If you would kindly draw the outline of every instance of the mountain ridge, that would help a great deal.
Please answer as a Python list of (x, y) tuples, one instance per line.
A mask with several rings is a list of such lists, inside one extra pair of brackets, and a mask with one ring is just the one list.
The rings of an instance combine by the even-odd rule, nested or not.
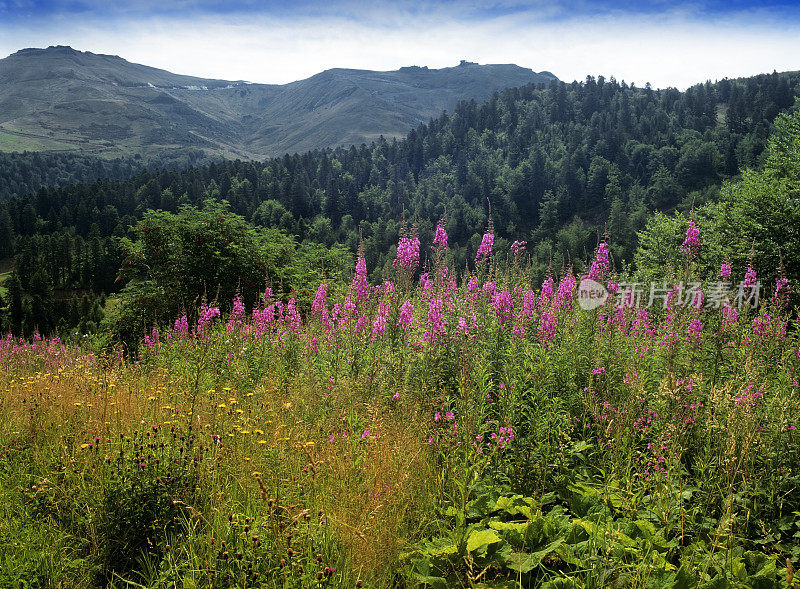
[(39, 150), (76, 151), (106, 156), (148, 154), (185, 148), (200, 149), (212, 156), (255, 158), (368, 142), (380, 136), (401, 137), (417, 125), (453, 108), (460, 100), (482, 100), (503, 88), (558, 80), (550, 72), (540, 73), (512, 64), (481, 65), (463, 60), (458, 66), (436, 69), (410, 65), (397, 70), (377, 71), (334, 67), (304, 79), (284, 84), (265, 84), (187, 76), (127, 61), (122, 57), (76, 50), (68, 46), (22, 49), (0, 60), (0, 149), (6, 151)]

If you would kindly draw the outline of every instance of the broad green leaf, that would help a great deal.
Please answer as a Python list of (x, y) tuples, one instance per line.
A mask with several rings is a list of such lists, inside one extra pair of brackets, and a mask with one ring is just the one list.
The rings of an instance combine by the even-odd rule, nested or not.
[(501, 539), (496, 532), (490, 529), (484, 529), (482, 530), (475, 530), (471, 532), (467, 542), (467, 551), (472, 552), (478, 549), (501, 541)]
[(558, 539), (541, 550), (531, 553), (520, 553), (512, 554), (508, 561), (507, 567), (524, 574), (529, 572), (541, 564), (544, 559), (558, 548), (565, 541), (562, 539)]
[(494, 521), (494, 520), (489, 522), (489, 527), (495, 530), (499, 531), (503, 531), (512, 530), (522, 533), (526, 530), (529, 524), (528, 522), (510, 522)]
[(514, 548), (522, 548), (524, 544), (524, 539), (528, 526), (528, 522), (523, 522), (519, 523), (513, 522), (489, 521), (489, 527), (501, 533), (501, 534)]
[(488, 494), (484, 494), (469, 502), (467, 506), (466, 515), (467, 519), (477, 519), (488, 515), (492, 511), (491, 506), (493, 504)]
[(454, 555), (458, 552), (457, 545), (447, 538), (439, 538), (427, 544), (421, 552), (427, 557), (432, 558)]
[(503, 511), (511, 515), (523, 515), (526, 517), (530, 517), (531, 513), (531, 506), (534, 501), (530, 498), (524, 497), (521, 495), (515, 495), (511, 497), (504, 496), (497, 499), (494, 506), (493, 511)]

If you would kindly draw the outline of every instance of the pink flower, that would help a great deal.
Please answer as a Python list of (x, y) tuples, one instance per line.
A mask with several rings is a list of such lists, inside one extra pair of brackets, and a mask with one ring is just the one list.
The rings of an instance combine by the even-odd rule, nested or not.
[(699, 344), (701, 341), (702, 324), (699, 319), (695, 318), (690, 323), (687, 330), (687, 342), (695, 344)]
[(263, 309), (254, 308), (252, 312), (252, 323), (255, 327), (258, 334), (263, 334), (267, 327), (271, 325), (275, 320), (275, 304), (273, 303)]
[(727, 262), (723, 262), (720, 268), (719, 279), (724, 280), (729, 280), (731, 276), (732, 272), (731, 265)]
[(187, 316), (184, 314), (183, 316), (175, 321), (173, 331), (174, 335), (180, 340), (185, 339), (189, 334), (189, 329)]
[(201, 306), (200, 316), (198, 322), (198, 332), (202, 334), (211, 323), (214, 318), (220, 316), (220, 312), (219, 308), (215, 307), (211, 307), (205, 305)]
[(150, 336), (145, 335), (144, 341), (145, 345), (152, 349), (159, 343), (159, 331), (157, 327), (153, 327), (152, 331)]
[(571, 310), (575, 293), (575, 289), (577, 282), (574, 276), (570, 272), (561, 279), (556, 295), (555, 308), (559, 309), (563, 307)]
[(447, 249), (448, 243), (448, 237), (446, 231), (441, 222), (436, 227), (435, 235), (432, 248), (436, 248), (437, 245), (442, 249)]
[(391, 309), (390, 305), (388, 301), (380, 302), (377, 318), (374, 321), (371, 336), (371, 340), (374, 341), (380, 336), (384, 334), (387, 326), (387, 322)]
[(776, 280), (776, 287), (773, 295), (773, 299), (779, 308), (786, 308), (789, 302), (790, 288), (788, 279), (784, 277), (778, 277)]
[(546, 349), (555, 337), (558, 320), (556, 316), (549, 311), (544, 311), (539, 318), (538, 329), (538, 334), (539, 340)]
[(245, 306), (242, 299), (240, 295), (237, 295), (234, 299), (233, 303), (233, 307), (231, 316), (233, 319), (242, 320), (245, 316)]
[(458, 318), (456, 330), (461, 333), (465, 336), (469, 336), (470, 332), (478, 328), (476, 315), (472, 313), (471, 317), (471, 321), (468, 322), (467, 318), (462, 316)]
[(296, 334), (300, 334), (301, 325), (302, 321), (300, 316), (296, 309), (295, 297), (291, 297), (287, 305), (285, 319), (288, 322), (290, 331)]
[(357, 319), (354, 328), (355, 333), (360, 333), (366, 329), (369, 323), (368, 315), (362, 313)]
[(510, 249), (512, 253), (516, 256), (520, 254), (525, 250), (527, 243), (526, 241), (517, 241), (515, 240), (512, 244)]
[(513, 303), (511, 295), (509, 291), (503, 291), (496, 294), (494, 298), (494, 302), (495, 312), (499, 323), (502, 324), (510, 318), (513, 312)]
[(491, 231), (487, 231), (483, 236), (482, 240), (475, 258), (476, 264), (480, 259), (485, 258), (487, 261), (491, 259), (493, 248), (494, 236)]
[(414, 270), (419, 264), (419, 252), (420, 242), (418, 237), (415, 236), (411, 237), (400, 237), (397, 250), (397, 256), (393, 263), (394, 268), (398, 266), (408, 270)]
[(366, 262), (363, 257), (359, 257), (357, 261), (355, 274), (352, 282), (351, 289), (355, 294), (357, 303), (367, 298), (369, 293), (369, 287), (367, 277)]
[(554, 281), (552, 276), (548, 275), (544, 282), (543, 282), (539, 301), (539, 305), (543, 307), (550, 303), (553, 297), (553, 293)]
[(536, 295), (535, 291), (531, 290), (526, 290), (523, 294), (522, 316), (527, 319), (531, 319), (535, 311), (536, 305)]
[(753, 268), (749, 266), (746, 272), (743, 284), (743, 288), (751, 288), (755, 286), (757, 281), (757, 273)]
[(311, 307), (311, 315), (315, 316), (322, 313), (322, 310), (327, 308), (327, 302), (326, 298), (328, 290), (328, 285), (325, 283), (321, 283), (318, 288), (316, 292), (314, 300)]
[(699, 239), (699, 230), (692, 219), (691, 221), (690, 219), (685, 238), (681, 248), (684, 253), (691, 255), (697, 252), (700, 246)]
[(651, 338), (653, 334), (653, 331), (650, 325), (650, 318), (647, 309), (642, 308), (637, 311), (636, 318), (632, 321), (631, 328), (632, 331), (639, 335), (643, 335)]
[(399, 326), (403, 328), (404, 330), (409, 331), (413, 328), (413, 319), (414, 309), (413, 304), (409, 299), (401, 305), (398, 322)]
[(226, 325), (226, 329), (229, 333), (235, 330), (237, 325), (240, 325), (245, 317), (245, 306), (240, 295), (238, 294), (234, 297), (232, 311), (228, 322)]
[(728, 326), (736, 323), (738, 319), (738, 314), (737, 309), (729, 304), (727, 300), (723, 303), (722, 310), (723, 317), (722, 322), (722, 330)]
[(436, 341), (437, 337), (445, 332), (445, 328), (442, 310), (442, 301), (437, 298), (432, 298), (429, 304), (427, 319), (427, 328), (423, 338), (426, 341), (432, 344)]
[(599, 245), (597, 250), (595, 259), (592, 263), (589, 273), (583, 277), (602, 283), (604, 279), (610, 270), (610, 251), (606, 242), (602, 241)]

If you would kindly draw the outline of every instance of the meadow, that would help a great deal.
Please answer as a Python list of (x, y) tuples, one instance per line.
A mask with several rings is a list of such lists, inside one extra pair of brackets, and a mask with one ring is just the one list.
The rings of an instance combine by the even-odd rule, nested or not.
[[(393, 272), (381, 285), (369, 285), (363, 255), (358, 258), (352, 284), (321, 283), (309, 311), (300, 313), (292, 294), (267, 289), (260, 304), (249, 310), (238, 299), (224, 316), (214, 302), (145, 335), (136, 355), (53, 339), (4, 339), (0, 350), (0, 585), (12, 587), (714, 587), (798, 587), (793, 568), (800, 560), (800, 439), (798, 435), (800, 343), (792, 325), (787, 280), (761, 286), (755, 267), (736, 277), (723, 259), (717, 276), (698, 275), (699, 230), (692, 221), (667, 285), (631, 287), (631, 277), (616, 275), (607, 243), (602, 241), (584, 277), (570, 267), (552, 269), (544, 284), (533, 286), (524, 242), (514, 242), (511, 252), (495, 252), (491, 227), (483, 237), (473, 272), (460, 275), (450, 265), (445, 229), (440, 223), (424, 272), (420, 274), (420, 244), (412, 233), (401, 237)], [(593, 280), (611, 294), (599, 307), (585, 310), (581, 280)]]

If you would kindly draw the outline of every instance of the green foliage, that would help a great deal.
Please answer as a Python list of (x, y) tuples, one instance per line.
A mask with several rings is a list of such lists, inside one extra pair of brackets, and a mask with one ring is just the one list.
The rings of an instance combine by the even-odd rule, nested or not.
[[(49, 186), (60, 187), (72, 184), (96, 181), (101, 178), (123, 179), (131, 176), (142, 169), (144, 162), (130, 158), (106, 159), (76, 154), (53, 152), (43, 152), (5, 153), (0, 149), (0, 202), (4, 202), (12, 198), (21, 198), (37, 192), (40, 188)], [(0, 215), (0, 256), (3, 256), (3, 220)]]
[[(757, 268), (763, 284), (768, 291), (782, 270), (792, 285), (800, 284), (800, 241), (796, 229), (800, 224), (800, 206), (797, 201), (800, 189), (800, 107), (793, 112), (779, 115), (775, 123), (776, 130), (767, 143), (765, 167), (761, 170), (744, 170), (739, 181), (726, 183), (723, 187), (720, 202), (706, 204), (693, 211), (695, 221), (702, 227), (700, 254), (696, 261), (704, 274), (713, 275), (719, 268), (720, 260), (729, 259), (737, 276), (742, 277), (749, 264)], [(656, 212), (648, 221), (646, 227), (639, 235), (639, 244), (634, 259), (639, 274), (645, 278), (665, 278), (670, 261), (680, 259), (680, 248), (688, 221), (685, 215), (677, 213), (670, 216)]]
[(762, 171), (745, 170), (740, 182), (726, 186), (724, 196), (727, 207), (724, 213), (726, 223), (721, 226), (723, 238), (730, 249), (731, 257), (743, 267), (752, 250), (754, 263), (766, 273), (772, 274), (782, 263), (787, 271), (787, 276), (794, 285), (800, 283), (800, 241), (796, 229), (800, 224), (800, 205), (797, 200), (800, 195), (800, 102), (792, 114), (781, 114), (775, 122), (776, 130), (769, 140), (766, 152), (766, 163)]
[(89, 536), (92, 502), (83, 493), (80, 476), (61, 470), (58, 482), (52, 479), (53, 465), (46, 462), (54, 456), (45, 456), (51, 447), (45, 444), (36, 449), (42, 454), (34, 457), (34, 445), (5, 435), (0, 440), (0, 478), (3, 482), (0, 495), (0, 586), (41, 588), (59, 586), (77, 586), (91, 576), (91, 541)]
[(309, 306), (313, 295), (306, 285), (316, 283), (323, 275), (336, 281), (349, 265), (348, 256), (341, 247), (328, 248), (312, 243), (300, 244), (279, 230), (251, 227), (242, 216), (231, 213), (227, 204), (208, 200), (202, 210), (185, 204), (178, 213), (149, 211), (135, 229), (137, 240), (121, 239), (121, 248), (124, 254), (120, 278), (127, 283), (105, 321), (112, 338), (134, 348), (141, 335), (154, 326), (167, 324), (187, 312), (192, 320), (200, 302), (216, 303), (229, 310), (235, 296), (241, 296), (246, 306), (251, 307), (261, 299), (267, 287), (283, 292), (296, 292), (300, 306)]
[[(638, 235), (638, 245), (633, 260), (636, 276), (647, 282), (652, 281), (658, 282), (682, 274), (684, 254), (681, 249), (688, 225), (687, 215), (677, 212), (670, 215), (656, 211), (648, 220), (645, 227)], [(702, 275), (713, 277), (718, 275), (720, 264), (732, 251), (730, 245), (726, 241), (726, 228), (730, 220), (726, 212), (729, 208), (726, 203), (716, 203), (701, 207), (689, 215), (702, 229), (700, 238), (701, 248), (692, 261)]]
[(598, 484), (581, 483), (569, 485), (557, 495), (552, 493), (537, 499), (486, 491), (468, 504), (466, 526), (461, 530), (457, 525), (444, 536), (422, 543), (415, 551), (405, 555), (414, 582), (421, 586), (432, 587), (474, 586), (477, 582), (493, 587), (533, 588), (634, 586), (653, 587), (762, 587), (776, 588), (784, 586), (785, 569), (780, 568), (775, 557), (758, 551), (747, 551), (735, 544), (714, 547), (711, 539), (697, 539), (686, 545), (658, 523), (644, 507), (642, 499), (606, 482)]
[[(436, 222), (445, 215), (453, 264), (460, 269), (471, 263), (490, 215), (498, 232), (498, 249), (515, 239), (528, 240), (534, 278), (541, 280), (549, 268), (580, 267), (606, 230), (619, 263), (632, 261), (639, 233), (652, 212), (697, 209), (720, 200), (719, 184), (748, 166), (756, 167), (764, 160), (784, 178), (792, 166), (792, 143), (788, 140), (778, 156), (761, 157), (773, 119), (792, 105), (797, 75), (789, 73), (695, 85), (686, 91), (641, 89), (601, 77), (577, 83), (507, 89), (482, 104), (465, 102), (398, 141), (379, 140), (371, 145), (290, 155), (261, 162), (226, 161), (184, 170), (147, 170), (123, 180), (133, 169), (120, 163), (96, 164), (83, 160), (30, 154), (11, 160), (13, 184), (10, 201), (0, 203), (0, 255), (14, 255), (19, 269), (44, 266), (54, 286), (51, 303), (30, 308), (32, 313), (53, 311), (50, 317), (33, 315), (15, 329), (84, 333), (97, 327), (98, 317), (76, 319), (62, 312), (71, 296), (96, 298), (117, 293), (127, 284), (115, 280), (122, 256), (116, 240), (148, 215), (149, 224), (168, 220), (147, 211), (162, 210), (176, 215), (181, 206), (201, 207), (205, 199), (227, 200), (231, 211), (261, 227), (278, 229), (304, 243), (341, 244), (353, 253), (362, 242), (375, 283), (390, 265), (404, 216), (416, 219), (424, 251), (429, 251)], [(763, 187), (738, 190), (753, 193), (730, 209), (730, 217), (747, 230), (723, 241), (729, 249), (764, 233), (759, 227), (775, 226), (777, 214), (766, 218), (769, 207), (758, 207), (759, 190), (769, 199), (777, 198), (770, 184), (746, 176), (744, 182)], [(80, 170), (91, 167), (96, 172), (48, 176), (51, 165), (61, 168), (74, 164)], [(218, 278), (203, 270), (207, 297), (213, 300)], [(177, 304), (189, 307), (203, 286), (192, 285)], [(765, 262), (777, 264), (777, 245), (765, 245)], [(770, 202), (785, 220), (790, 201)], [(155, 309), (143, 308), (142, 326), (155, 318)], [(30, 197), (23, 193), (39, 183), (61, 186), (41, 188)], [(782, 136), (792, 133), (785, 117), (778, 120)], [(785, 228), (773, 243), (792, 237)], [(156, 288), (143, 298), (161, 296)]]
[(102, 573), (109, 580), (116, 575), (129, 576), (132, 572), (141, 570), (142, 564), (148, 560), (157, 563), (163, 558), (169, 538), (187, 527), (185, 523), (195, 520), (202, 511), (204, 498), (199, 487), (202, 450), (174, 428), (166, 433), (154, 425), (149, 431), (135, 432), (133, 436), (122, 440), (116, 457), (109, 459), (108, 474), (103, 488), (104, 494), (98, 522), (99, 543), (102, 548)]

